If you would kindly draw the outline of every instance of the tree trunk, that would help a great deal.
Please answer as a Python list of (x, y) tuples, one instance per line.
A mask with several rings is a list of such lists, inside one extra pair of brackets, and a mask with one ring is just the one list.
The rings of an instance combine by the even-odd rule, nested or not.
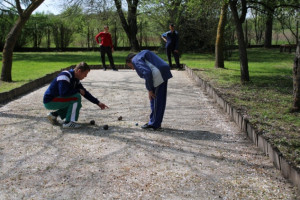
[(117, 48), (118, 46), (117, 32), (117, 24), (115, 19), (114, 24), (115, 28), (114, 29), (114, 48)]
[(248, 33), (248, 23), (246, 19), (245, 24), (245, 40), (246, 46), (249, 46)]
[(90, 48), (90, 28), (88, 25), (87, 30), (87, 44), (89, 50)]
[(50, 39), (50, 29), (48, 25), (47, 30), (47, 47), (49, 50), (51, 42)]
[(65, 47), (64, 42), (64, 28), (63, 24), (61, 24), (59, 29), (60, 31), (60, 37), (61, 41), (60, 42), (62, 52), (64, 49), (64, 45)]
[[(230, 3), (230, 7), (234, 18), (236, 29), (238, 41), (239, 49), (240, 64), (241, 76), (241, 82), (244, 83), (250, 81), (248, 68), (248, 64), (247, 51), (245, 42), (244, 37), (242, 23), (244, 22), (246, 13), (242, 11), (242, 16), (243, 17), (239, 18), (237, 8), (237, 0), (231, 0)], [(244, 10), (246, 6), (246, 1), (244, 0), (242, 0), (243, 10), (244, 11)]]
[(18, 38), (20, 36), (22, 29), (25, 24), (27, 20), (25, 20), (20, 17), (19, 17), (16, 23), (11, 30), (8, 35), (3, 49), (2, 69), (1, 78), (2, 81), (11, 82), (12, 82), (12, 78), (11, 73), (12, 69), (13, 51)]
[(299, 30), (298, 32), (299, 26), (299, 21), (297, 21), (296, 24), (296, 43), (298, 46), (299, 43), (299, 39), (298, 41), (299, 35)]
[(264, 47), (267, 48), (271, 48), (272, 44), (272, 35), (273, 19), (274, 11), (268, 11), (266, 23), (265, 38)]
[(33, 33), (33, 37), (34, 43), (33, 48), (38, 48), (38, 34), (37, 25), (35, 21)]
[(45, 1), (43, 0), (37, 0), (31, 1), (31, 4), (25, 9), (27, 10), (22, 10), (21, 6), (19, 1), (15, 0), (16, 6), (16, 8), (19, 14), (19, 16), (15, 24), (10, 31), (7, 36), (6, 39), (3, 49), (2, 58), (2, 67), (1, 80), (3, 81), (10, 82), (12, 81), (11, 70), (12, 72), (13, 51), (18, 38), (20, 35), (25, 24), (30, 17), (33, 11), (40, 5)]
[(128, 8), (128, 15), (127, 20), (126, 22), (125, 16), (122, 10), (122, 4), (121, 0), (114, 0), (121, 22), (123, 28), (129, 40), (131, 47), (131, 51), (139, 51), (140, 48), (139, 45), (136, 35), (137, 35), (137, 8), (139, 0), (127, 0)]
[(224, 33), (226, 22), (227, 11), (228, 7), (228, 3), (224, 1), (222, 6), (221, 11), (219, 22), (217, 30), (217, 34), (215, 48), (215, 68), (224, 68), (224, 53), (223, 55), (224, 49)]
[(299, 112), (300, 110), (300, 45), (299, 40), (298, 42), (295, 59), (294, 61), (293, 72), (293, 86), (294, 102), (292, 110), (294, 112)]

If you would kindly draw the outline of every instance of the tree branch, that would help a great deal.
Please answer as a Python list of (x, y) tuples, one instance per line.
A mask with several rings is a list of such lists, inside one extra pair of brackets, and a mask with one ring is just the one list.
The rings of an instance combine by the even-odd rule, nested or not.
[(16, 7), (18, 12), (20, 16), (23, 14), (23, 9), (21, 7), (20, 1), (19, 0), (15, 0), (16, 4)]

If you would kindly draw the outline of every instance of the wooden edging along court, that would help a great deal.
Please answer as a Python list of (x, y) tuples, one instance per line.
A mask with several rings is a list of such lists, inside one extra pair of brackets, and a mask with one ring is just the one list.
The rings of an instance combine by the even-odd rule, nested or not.
[(298, 189), (300, 192), (300, 170), (287, 161), (283, 156), (281, 152), (259, 133), (243, 114), (229, 103), (222, 98), (222, 94), (219, 94), (210, 84), (199, 77), (190, 67), (184, 66), (187, 73), (197, 84), (199, 86), (207, 92), (215, 101), (234, 121), (242, 131), (246, 133), (246, 134), (254, 144), (262, 150), (270, 159), (273, 163), (276, 168), (279, 169), (284, 177), (292, 182)]

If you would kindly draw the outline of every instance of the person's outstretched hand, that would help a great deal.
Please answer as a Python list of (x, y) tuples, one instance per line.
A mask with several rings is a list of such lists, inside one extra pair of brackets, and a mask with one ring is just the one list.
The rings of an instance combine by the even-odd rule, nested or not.
[(110, 107), (108, 107), (108, 106), (100, 102), (98, 105), (101, 109), (102, 110)]

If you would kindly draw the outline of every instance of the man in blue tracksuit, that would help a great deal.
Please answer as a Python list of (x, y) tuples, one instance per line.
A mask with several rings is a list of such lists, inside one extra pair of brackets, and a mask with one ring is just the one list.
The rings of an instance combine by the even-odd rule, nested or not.
[(153, 128), (155, 130), (161, 128), (161, 125), (163, 118), (166, 105), (167, 89), (168, 79), (173, 78), (170, 70), (170, 66), (163, 60), (154, 53), (148, 50), (144, 50), (137, 54), (130, 53), (126, 59), (126, 64), (133, 69), (135, 69), (137, 73), (141, 78), (145, 79), (145, 84), (148, 91), (151, 109), (150, 119), (149, 122), (142, 126), (143, 129)]
[(61, 119), (65, 119), (63, 126), (63, 128), (79, 128), (80, 124), (75, 123), (77, 122), (79, 116), (79, 112), (82, 106), (81, 103), (81, 96), (85, 97), (89, 101), (97, 105), (102, 109), (108, 108), (105, 104), (101, 103), (98, 99), (91, 95), (83, 86), (80, 81), (84, 79), (90, 71), (90, 67), (85, 63), (81, 61), (75, 68), (68, 71), (64, 71), (59, 74), (51, 83), (44, 95), (43, 101), (45, 108), (51, 110), (56, 110), (49, 113), (47, 117), (52, 124), (57, 124), (57, 118), (59, 115)]
[(168, 61), (171, 68), (172, 66), (172, 61), (171, 54), (173, 54), (176, 63), (176, 67), (178, 68), (182, 68), (180, 67), (179, 58), (179, 53), (178, 49), (179, 43), (179, 38), (178, 33), (179, 32), (175, 31), (175, 26), (174, 24), (170, 24), (169, 27), (170, 31), (166, 32), (161, 35), (161, 37), (166, 43), (165, 48), (166, 46), (166, 52), (168, 59)]

